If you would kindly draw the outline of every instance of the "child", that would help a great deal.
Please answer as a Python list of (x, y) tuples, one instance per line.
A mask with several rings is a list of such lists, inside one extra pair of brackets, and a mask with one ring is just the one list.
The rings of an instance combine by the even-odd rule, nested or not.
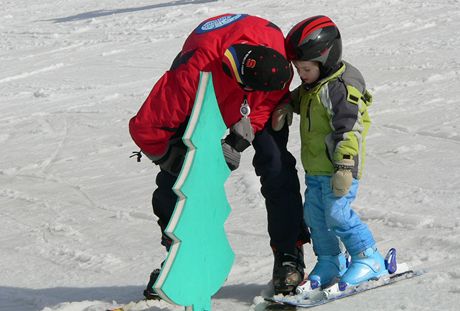
[[(387, 274), (384, 259), (377, 249), (371, 232), (350, 207), (356, 196), (364, 162), (365, 148), (365, 140), (370, 124), (367, 108), (372, 102), (371, 96), (366, 89), (363, 77), (357, 69), (341, 60), (342, 45), (339, 30), (332, 20), (325, 16), (314, 16), (299, 23), (290, 31), (286, 39), (286, 46), (288, 57), (293, 63), (302, 81), (302, 85), (292, 92), (293, 98), (291, 109), (300, 114), (301, 148), (301, 156), (306, 175), (307, 190), (305, 194), (304, 215), (306, 223), (310, 228), (314, 251), (317, 256), (317, 263), (308, 276), (312, 288), (326, 287), (339, 278), (342, 285), (357, 285), (365, 281)], [(289, 110), (285, 106), (282, 111), (274, 114), (273, 125), (275, 130), (284, 124), (284, 120), (290, 121)], [(340, 247), (340, 240), (351, 256), (351, 264), (347, 270), (345, 256)], [(283, 110), (286, 116), (283, 120)]]

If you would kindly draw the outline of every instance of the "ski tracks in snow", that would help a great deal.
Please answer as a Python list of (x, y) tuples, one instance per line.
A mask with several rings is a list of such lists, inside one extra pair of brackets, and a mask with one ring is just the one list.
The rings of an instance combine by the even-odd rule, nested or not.
[[(63, 4), (59, 1), (43, 2), (21, 0), (4, 3), (4, 13), (0, 14), (0, 39), (2, 43), (0, 83), (0, 142), (2, 149), (0, 168), (0, 240), (2, 265), (1, 278), (7, 287), (0, 287), (0, 310), (53, 311), (104, 310), (112, 299), (125, 302), (139, 297), (148, 275), (164, 258), (165, 253), (158, 243), (159, 231), (152, 216), (150, 201), (156, 170), (148, 161), (137, 163), (127, 157), (137, 149), (132, 143), (127, 130), (128, 119), (135, 113), (153, 85), (177, 54), (187, 34), (199, 20), (226, 12), (259, 14), (272, 20), (285, 30), (310, 13), (330, 15), (341, 26), (345, 50), (344, 57), (362, 70), (376, 101), (370, 110), (373, 121), (368, 141), (366, 169), (355, 208), (372, 229), (382, 251), (395, 246), (401, 259), (429, 272), (411, 286), (398, 288), (398, 300), (392, 301), (379, 293), (371, 294), (372, 306), (366, 304), (367, 299), (355, 300), (339, 307), (367, 310), (376, 305), (385, 309), (425, 310), (416, 302), (425, 301), (426, 309), (453, 310), (453, 294), (460, 294), (459, 242), (459, 143), (457, 90), (460, 78), (459, 41), (453, 30), (460, 27), (458, 1), (437, 2), (392, 0), (359, 3), (360, 11), (344, 0), (333, 3), (296, 1), (287, 5), (274, 1), (208, 2), (168, 1), (138, 2), (127, 7), (126, 2), (84, 1)], [(258, 179), (251, 165), (252, 155), (249, 150), (243, 156), (242, 167), (230, 177), (226, 184), (232, 209), (226, 228), (237, 257), (228, 281), (212, 302), (216, 310), (246, 310), (251, 302), (251, 295), (258, 295), (270, 278), (273, 261), (266, 231), (266, 213)], [(291, 128), (291, 150), (299, 160), (298, 120)], [(315, 264), (311, 248), (306, 246), (307, 267)], [(163, 303), (150, 310), (181, 310)], [(439, 298), (426, 297), (427, 292), (439, 293)], [(302, 169), (298, 160), (299, 176), (303, 184)]]

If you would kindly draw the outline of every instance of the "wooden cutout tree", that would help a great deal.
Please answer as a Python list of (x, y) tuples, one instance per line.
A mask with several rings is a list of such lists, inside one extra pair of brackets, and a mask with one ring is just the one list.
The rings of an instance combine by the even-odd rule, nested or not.
[(213, 86), (211, 73), (201, 73), (197, 94), (192, 112), (183, 140), (188, 149), (183, 167), (173, 188), (178, 197), (174, 212), (165, 232), (174, 241), (169, 252), (154, 288), (161, 298), (178, 305), (186, 306), (186, 310), (203, 311), (211, 310), (211, 296), (217, 292), (226, 280), (234, 260), (234, 256), (224, 230), (224, 224), (230, 212), (230, 208), (225, 193), (224, 184), (230, 173), (222, 152), (221, 140), (226, 130), (216, 99)]

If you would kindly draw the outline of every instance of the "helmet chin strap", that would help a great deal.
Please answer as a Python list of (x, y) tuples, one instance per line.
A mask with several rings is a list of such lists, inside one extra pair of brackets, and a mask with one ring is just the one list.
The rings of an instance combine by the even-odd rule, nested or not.
[(324, 64), (320, 64), (320, 75), (319, 80), (323, 79), (323, 78), (327, 77), (338, 70), (341, 67), (343, 63), (341, 62), (339, 63), (334, 65), (334, 66), (327, 68), (322, 65)]

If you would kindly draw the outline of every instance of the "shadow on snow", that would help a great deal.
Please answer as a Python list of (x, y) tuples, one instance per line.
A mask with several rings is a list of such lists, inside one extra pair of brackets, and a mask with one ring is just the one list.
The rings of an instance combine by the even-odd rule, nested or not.
[(198, 4), (211, 2), (215, 2), (218, 0), (178, 0), (170, 2), (131, 8), (120, 9), (106, 10), (98, 10), (79, 14), (71, 16), (51, 19), (45, 21), (51, 21), (55, 23), (61, 23), (89, 19), (111, 15), (127, 13), (160, 8), (176, 6), (180, 5), (193, 4)]
[[(82, 287), (61, 287), (38, 289), (33, 289), (13, 287), (0, 286), (0, 311), (9, 311), (13, 310), (30, 311), (34, 311), (41, 310), (47, 307), (51, 308), (63, 303), (80, 302), (84, 301), (105, 302), (110, 304), (115, 301), (116, 303), (121, 304), (142, 299), (143, 286), (97, 287), (90, 287), (86, 288)], [(223, 286), (212, 298), (214, 300), (222, 300), (227, 299), (243, 303), (249, 307), (253, 302), (253, 298), (258, 295), (267, 286), (259, 284), (236, 284)], [(152, 308), (148, 310), (166, 310), (163, 308)]]

